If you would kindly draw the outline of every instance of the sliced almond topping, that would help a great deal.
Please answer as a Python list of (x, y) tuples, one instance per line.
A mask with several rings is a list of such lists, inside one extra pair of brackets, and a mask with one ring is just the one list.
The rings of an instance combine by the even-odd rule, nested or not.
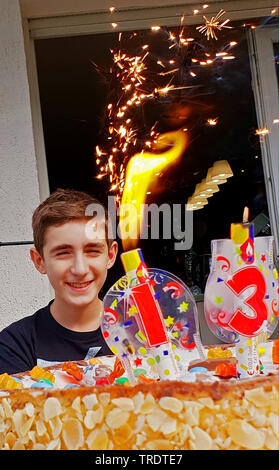
[(14, 413), (13, 418), (12, 417), (15, 428), (15, 429), (19, 437), (23, 437), (27, 434), (31, 427), (33, 422), (34, 418), (32, 417), (26, 420), (26, 415), (25, 415), (23, 410), (21, 410), (17, 409)]
[(253, 426), (261, 428), (265, 426), (266, 422), (266, 417), (264, 413), (258, 412), (254, 415), (254, 416), (252, 420), (251, 419), (251, 423)]
[(212, 439), (208, 433), (203, 430), (199, 427), (193, 427), (193, 432), (195, 436), (195, 438), (194, 442), (196, 450), (210, 450), (212, 447)]
[(44, 409), (44, 414), (45, 418), (47, 421), (61, 414), (62, 414), (62, 410), (61, 405), (58, 399), (54, 397), (49, 397), (45, 400), (43, 411)]
[(87, 436), (86, 443), (87, 445), (90, 450), (107, 450), (109, 441), (107, 432), (97, 429), (93, 431)]
[(60, 450), (61, 446), (61, 443), (59, 437), (58, 439), (52, 440), (47, 444), (46, 449), (47, 450)]
[(136, 435), (136, 445), (140, 448), (142, 449), (143, 448), (143, 444), (146, 440), (146, 436), (143, 434), (140, 433)]
[(199, 425), (199, 410), (204, 407), (202, 406), (204, 405), (200, 404), (194, 402), (188, 401), (189, 402), (185, 402), (185, 406), (186, 410), (184, 414), (185, 420), (186, 423), (192, 426)]
[(114, 438), (117, 445), (119, 445), (123, 446), (128, 441), (132, 434), (132, 430), (128, 423), (123, 424), (125, 425), (120, 426), (115, 434)]
[(26, 412), (27, 416), (32, 417), (34, 414), (34, 405), (32, 403), (28, 402), (28, 404), (27, 402), (24, 409), (23, 410), (25, 414)]
[(93, 410), (88, 410), (84, 418), (84, 423), (86, 428), (89, 429), (93, 429), (96, 423), (95, 419), (95, 415)]
[(134, 411), (136, 414), (140, 412), (141, 410), (142, 405), (144, 402), (144, 394), (142, 392), (138, 392), (133, 398), (134, 406)]
[(265, 432), (265, 447), (269, 450), (278, 450), (279, 448), (279, 441), (277, 437), (275, 436), (271, 430), (272, 429), (266, 429)]
[(116, 429), (123, 425), (128, 421), (130, 414), (128, 411), (125, 411), (119, 408), (113, 408), (107, 415), (106, 420), (105, 420), (109, 428)]
[(234, 419), (229, 423), (227, 428), (229, 435), (235, 443), (242, 447), (253, 450), (262, 449), (265, 441), (265, 436), (263, 432), (257, 429), (250, 424), (240, 419)]
[(80, 396), (77, 396), (72, 403), (72, 408), (79, 413), (81, 413), (81, 409)]
[(90, 394), (83, 397), (82, 400), (85, 406), (88, 410), (93, 409), (93, 408), (97, 403), (98, 405), (98, 401), (96, 395), (97, 394)]
[(15, 429), (18, 435), (18, 436), (22, 437), (22, 435), (20, 431), (22, 426), (24, 422), (24, 415), (22, 410), (17, 409), (14, 413), (12, 420), (14, 424)]
[(155, 400), (152, 394), (148, 393), (145, 398), (140, 410), (141, 413), (144, 414), (149, 414), (156, 406)]
[(62, 423), (61, 419), (57, 416), (49, 420), (49, 422), (53, 438), (55, 439), (60, 435), (62, 428)]
[(268, 417), (267, 418), (267, 424), (271, 426), (273, 432), (278, 439), (279, 439), (279, 419), (278, 414), (270, 413)]
[(177, 426), (177, 420), (170, 417), (168, 417), (163, 423), (160, 427), (160, 431), (165, 435), (167, 435), (176, 432)]
[(43, 421), (41, 420), (39, 420), (35, 422), (36, 426), (37, 433), (39, 436), (43, 436), (47, 431), (46, 427)]
[(110, 393), (106, 392), (103, 392), (98, 395), (98, 397), (100, 402), (103, 406), (107, 406), (110, 402)]
[(83, 429), (81, 424), (77, 419), (73, 418), (69, 418), (63, 422), (63, 428), (62, 435), (67, 449), (70, 450), (76, 450), (82, 447), (84, 440)]
[(134, 403), (132, 399), (124, 397), (119, 397), (121, 398), (116, 398), (111, 400), (113, 404), (122, 409), (128, 411), (134, 410)]
[(39, 443), (35, 443), (32, 449), (33, 450), (45, 450), (45, 446), (43, 444)]
[(254, 389), (245, 391), (245, 398), (251, 402), (257, 407), (266, 407), (267, 401), (267, 395), (264, 391), (263, 388), (256, 388)]
[(21, 439), (18, 439), (14, 444), (12, 448), (10, 449), (15, 450), (25, 450), (25, 448), (24, 444), (23, 444)]
[(13, 415), (13, 411), (11, 407), (10, 402), (7, 398), (3, 398), (2, 402), (3, 404), (4, 411), (7, 418), (11, 418)]
[(212, 398), (210, 397), (203, 397), (198, 399), (199, 403), (200, 403), (209, 408), (209, 409), (213, 409), (215, 405), (214, 406), (214, 402)]
[(147, 421), (149, 426), (152, 430), (156, 432), (161, 426), (168, 416), (165, 412), (159, 409), (154, 411), (147, 416)]
[(174, 397), (163, 397), (159, 400), (159, 404), (162, 409), (170, 411), (177, 414), (181, 412), (183, 407), (183, 403), (181, 401)]

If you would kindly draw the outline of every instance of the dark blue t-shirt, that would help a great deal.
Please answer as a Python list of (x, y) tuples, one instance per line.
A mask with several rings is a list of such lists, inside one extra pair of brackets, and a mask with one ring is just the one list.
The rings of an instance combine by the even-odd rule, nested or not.
[(94, 331), (86, 332), (78, 332), (67, 329), (58, 323), (53, 317), (50, 312), (51, 301), (47, 306), (39, 310), (32, 315), (24, 318), (11, 324), (0, 333), (0, 374), (6, 372), (9, 374), (13, 374), (26, 371), (31, 369), (36, 365), (43, 367), (49, 366), (53, 363), (89, 359), (96, 356), (113, 355), (104, 339), (100, 328)]

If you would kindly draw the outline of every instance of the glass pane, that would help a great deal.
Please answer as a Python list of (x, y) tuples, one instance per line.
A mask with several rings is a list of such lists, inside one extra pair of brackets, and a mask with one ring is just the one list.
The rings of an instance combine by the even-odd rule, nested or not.
[[(129, 153), (123, 160), (124, 167), (132, 155), (144, 148), (153, 126), (160, 133), (183, 128), (188, 140), (188, 145), (181, 159), (177, 164), (158, 175), (159, 185), (147, 196), (147, 203), (185, 205), (199, 183), (206, 177), (208, 169), (218, 160), (227, 160), (234, 173), (208, 201), (202, 209), (194, 211), (194, 232), (192, 249), (185, 251), (174, 250), (174, 239), (140, 240), (139, 245), (143, 250), (147, 265), (172, 272), (184, 280), (196, 295), (203, 293), (208, 274), (211, 254), (211, 239), (230, 238), (230, 223), (241, 221), (244, 207), (249, 206), (251, 219), (255, 220), (256, 235), (269, 234), (270, 229), (259, 138), (256, 134), (257, 124), (251, 79), (246, 30), (242, 22), (231, 22), (232, 29), (217, 31), (218, 39), (209, 40), (193, 26), (187, 26), (182, 33), (186, 44), (179, 43), (180, 28), (163, 28), (156, 32), (148, 30), (122, 33), (120, 40), (118, 32), (74, 37), (36, 40), (36, 52), (43, 121), (50, 187), (52, 191), (58, 187), (70, 187), (87, 191), (106, 202), (112, 182), (107, 178), (97, 179), (99, 168), (96, 162), (96, 146), (108, 152), (110, 147), (107, 105), (112, 102), (115, 110), (124, 92), (115, 74), (109, 72), (115, 65), (111, 51), (121, 51), (130, 57), (143, 56), (144, 49), (150, 53), (144, 62), (147, 66), (141, 86), (145, 94), (167, 83), (177, 88), (167, 93), (158, 93), (133, 107), (127, 118), (132, 119), (136, 138), (134, 144), (129, 146)], [(108, 289), (122, 271), (119, 261), (110, 273), (104, 291)]]

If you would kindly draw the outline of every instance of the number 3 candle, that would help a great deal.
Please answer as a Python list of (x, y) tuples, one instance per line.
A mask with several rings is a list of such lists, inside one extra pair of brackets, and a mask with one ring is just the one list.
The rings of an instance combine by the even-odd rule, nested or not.
[(247, 376), (259, 374), (259, 362), (257, 346), (260, 336), (263, 332), (266, 338), (272, 334), (278, 321), (278, 311), (271, 306), (278, 305), (278, 275), (273, 266), (273, 256), (272, 237), (261, 237), (254, 239), (253, 224), (248, 223), (248, 214), (245, 209), (242, 223), (231, 224), (231, 239), (217, 240), (212, 240), (212, 268), (207, 283), (205, 293), (205, 317), (210, 328), (221, 341), (236, 342), (237, 371), (240, 378)]

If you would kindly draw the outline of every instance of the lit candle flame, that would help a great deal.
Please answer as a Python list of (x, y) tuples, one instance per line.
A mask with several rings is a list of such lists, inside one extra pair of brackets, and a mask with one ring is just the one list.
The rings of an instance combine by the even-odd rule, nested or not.
[[(156, 141), (155, 149), (159, 149), (171, 147), (159, 154), (148, 152), (144, 152), (134, 155), (129, 161), (126, 172), (126, 178), (120, 206), (120, 216), (119, 225), (121, 234), (123, 249), (126, 251), (136, 247), (142, 225), (142, 211), (145, 200), (150, 184), (159, 173), (166, 167), (176, 162), (186, 148), (187, 138), (183, 131), (173, 131), (159, 136)], [(132, 238), (126, 235), (125, 230), (127, 225), (134, 228), (137, 236)], [(127, 207), (129, 216), (127, 221)], [(128, 209), (133, 205), (133, 210)]]
[(243, 215), (243, 223), (248, 223), (249, 217), (249, 209), (247, 206), (244, 208)]

